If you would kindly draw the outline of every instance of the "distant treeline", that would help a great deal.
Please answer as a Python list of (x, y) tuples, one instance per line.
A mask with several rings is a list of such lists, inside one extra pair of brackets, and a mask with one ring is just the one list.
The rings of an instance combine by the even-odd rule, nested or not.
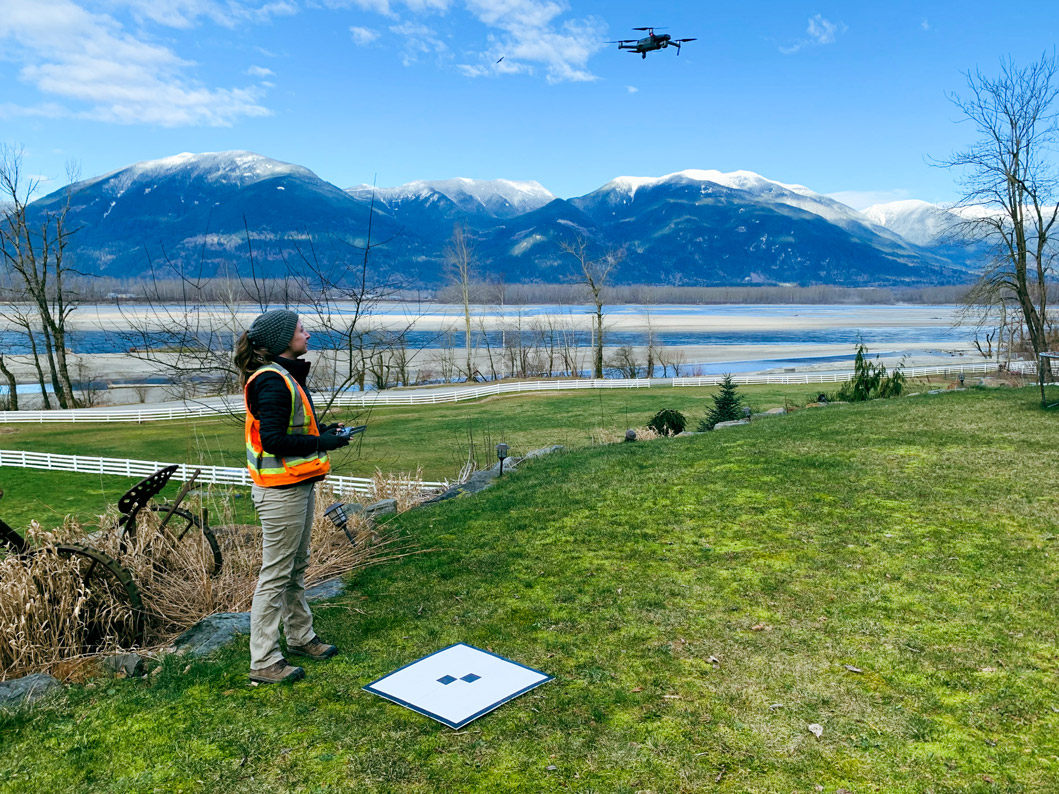
[[(627, 285), (610, 287), (605, 290), (605, 301), (610, 304), (887, 304), (903, 303), (948, 304), (960, 302), (970, 289), (969, 285), (938, 286), (915, 288), (856, 288), (823, 285), (806, 287), (781, 286), (683, 287), (677, 286)], [(472, 284), (471, 299), (478, 304), (582, 303), (586, 300), (584, 286), (576, 284), (494, 284)], [(459, 291), (456, 286), (437, 289), (435, 299), (440, 302), (454, 303), (459, 301)]]
[[(970, 285), (956, 285), (900, 288), (857, 288), (821, 285), (808, 287), (782, 286), (682, 287), (678, 286), (626, 285), (606, 288), (605, 301), (610, 304), (892, 304), (899, 303), (952, 304), (961, 302), (970, 290)], [(259, 303), (258, 296), (266, 295), (269, 303), (305, 303), (313, 299), (301, 283), (291, 280), (260, 280), (220, 278), (207, 279), (194, 286), (187, 281), (175, 279), (148, 282), (104, 277), (80, 278), (71, 284), (72, 290), (82, 302), (142, 302), (150, 295), (150, 301), (189, 302)], [(479, 282), (471, 285), (470, 296), (473, 303), (481, 305), (511, 305), (584, 303), (587, 299), (584, 287), (578, 284), (511, 284)], [(436, 289), (388, 291), (375, 297), (384, 300), (460, 302), (459, 289), (456, 285)]]

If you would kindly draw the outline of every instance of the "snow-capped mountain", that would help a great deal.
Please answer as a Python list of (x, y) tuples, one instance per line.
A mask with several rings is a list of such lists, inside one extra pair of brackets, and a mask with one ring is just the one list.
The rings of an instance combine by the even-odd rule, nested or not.
[(874, 205), (864, 210), (863, 214), (874, 222), (900, 235), (907, 240), (920, 246), (930, 246), (938, 244), (945, 236), (953, 231), (955, 226), (960, 220), (959, 216), (935, 204), (919, 200), (903, 200)]
[[(426, 202), (437, 201), (439, 196), (449, 199), (460, 211), (474, 215), (482, 214), (497, 218), (508, 218), (538, 209), (556, 198), (553, 194), (536, 181), (486, 180), (477, 180), (465, 178), (456, 178), (447, 180), (425, 181), (416, 181), (395, 187), (375, 189), (375, 197), (394, 209), (408, 202)], [(366, 185), (359, 185), (346, 191), (359, 198), (370, 197), (373, 187)]]
[(643, 267), (641, 278), (659, 277), (657, 263), (666, 260), (671, 271), (661, 276), (680, 283), (774, 283), (781, 282), (862, 284), (915, 282), (933, 278), (959, 279), (959, 265), (924, 251), (844, 204), (799, 185), (782, 184), (748, 171), (725, 173), (716, 171), (688, 170), (656, 178), (620, 177), (587, 195), (570, 202), (598, 222), (611, 239), (636, 254)]
[(445, 250), (456, 222), (468, 229), (481, 278), (502, 274), (508, 281), (555, 282), (570, 277), (574, 263), (560, 245), (577, 235), (589, 240), (595, 253), (622, 249), (626, 254), (612, 277), (615, 283), (709, 285), (761, 283), (869, 285), (942, 283), (967, 280), (967, 255), (953, 246), (920, 245), (930, 237), (911, 221), (915, 213), (879, 210), (866, 215), (801, 185), (780, 183), (747, 171), (686, 170), (660, 177), (619, 177), (585, 196), (560, 200), (537, 182), (458, 179), (414, 182), (396, 187), (339, 189), (303, 167), (244, 151), (180, 155), (138, 164), (64, 188), (31, 205), (35, 212), (54, 210), (71, 195), (70, 226), (80, 228), (67, 251), (82, 271), (135, 278), (164, 263), (198, 272), (249, 272), (251, 247), (255, 272), (276, 277), (307, 256), (339, 273), (355, 251), (364, 249), (370, 211), (373, 243), (372, 267), (395, 271), (423, 286), (441, 284)]
[[(283, 268), (284, 257), (298, 256), (298, 250), (309, 238), (324, 237), (335, 232), (352, 232), (353, 239), (363, 233), (368, 207), (305, 168), (243, 151), (199, 154), (185, 154), (137, 164), (63, 188), (33, 204), (34, 210), (52, 210), (70, 198), (70, 220), (79, 230), (71, 240), (70, 252), (89, 271), (118, 277), (139, 275), (153, 268), (194, 264), (206, 271), (247, 269), (247, 233), (260, 265), (270, 272)], [(377, 230), (382, 234), (397, 231), (384, 213), (379, 213)]]
[(638, 190), (685, 182), (699, 184), (702, 195), (707, 196), (717, 189), (733, 190), (762, 201), (785, 205), (809, 212), (845, 229), (868, 227), (872, 232), (891, 238), (884, 225), (844, 204), (801, 185), (780, 183), (752, 172), (743, 170), (726, 173), (714, 170), (688, 169), (661, 177), (618, 177), (587, 196), (573, 201), (582, 207), (591, 206), (593, 197), (611, 204), (627, 204), (633, 201)]
[(86, 187), (101, 182), (106, 183), (107, 189), (119, 195), (133, 185), (159, 181), (178, 176), (189, 181), (199, 179), (218, 184), (228, 184), (243, 187), (267, 179), (291, 175), (296, 175), (306, 178), (315, 178), (314, 174), (305, 167), (279, 161), (246, 151), (231, 151), (227, 152), (195, 154), (184, 153), (156, 160), (142, 162), (81, 183)]

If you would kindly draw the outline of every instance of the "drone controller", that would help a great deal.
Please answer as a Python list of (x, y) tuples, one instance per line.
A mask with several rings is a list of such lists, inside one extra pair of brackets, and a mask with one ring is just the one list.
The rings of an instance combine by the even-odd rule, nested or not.
[(338, 428), (334, 433), (338, 437), (348, 439), (355, 435), (365, 432), (367, 425), (361, 425), (357, 426)]

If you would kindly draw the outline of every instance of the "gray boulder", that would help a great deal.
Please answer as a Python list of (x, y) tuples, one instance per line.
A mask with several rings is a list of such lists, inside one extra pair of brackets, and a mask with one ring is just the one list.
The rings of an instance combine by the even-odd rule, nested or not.
[(564, 445), (552, 445), (550, 446), (534, 450), (526, 454), (519, 462), (528, 460), (550, 454), (560, 452), (564, 449)]
[(752, 416), (757, 417), (767, 417), (779, 415), (783, 415), (787, 413), (786, 409), (783, 407), (775, 407), (764, 412), (755, 414)]
[(102, 666), (105, 671), (117, 675), (124, 675), (127, 677), (138, 677), (143, 675), (144, 671), (144, 660), (139, 654), (133, 653), (119, 653), (107, 657), (102, 661)]
[(714, 430), (729, 428), (749, 424), (749, 420), (744, 419), (740, 420), (721, 422), (714, 425)]
[[(452, 486), (445, 491), (424, 502), (423, 506), (447, 500), (459, 496), (477, 493), (492, 485), (501, 474), (501, 465), (499, 461), (490, 468), (473, 473), (465, 482)], [(503, 473), (513, 472), (522, 462), (563, 450), (563, 445), (554, 445), (532, 451), (524, 456), (507, 458), (503, 462)]]
[(364, 512), (373, 518), (385, 515), (394, 514), (397, 512), (397, 506), (396, 499), (382, 499), (364, 508)]
[(0, 708), (13, 709), (24, 704), (28, 704), (40, 699), (49, 691), (62, 686), (56, 678), (44, 673), (35, 673), (21, 678), (0, 682)]
[(206, 655), (224, 646), (232, 640), (236, 634), (250, 634), (250, 612), (239, 613), (218, 613), (203, 619), (175, 639), (173, 646), (176, 652), (198, 657)]
[(306, 596), (308, 601), (313, 602), (336, 597), (344, 593), (347, 584), (340, 578), (335, 578), (330, 580), (320, 583), (306, 590)]

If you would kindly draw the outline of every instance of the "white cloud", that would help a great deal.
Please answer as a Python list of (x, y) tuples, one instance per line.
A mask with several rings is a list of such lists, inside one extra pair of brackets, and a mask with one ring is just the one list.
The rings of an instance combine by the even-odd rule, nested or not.
[(816, 14), (808, 20), (808, 25), (806, 31), (808, 38), (800, 39), (790, 46), (780, 47), (780, 52), (784, 54), (793, 54), (807, 47), (820, 46), (835, 43), (837, 36), (847, 31), (847, 26), (841, 22), (836, 24), (826, 19), (820, 14)]
[(626, 89), (629, 94), (634, 94), (638, 92), (639, 90), (637, 87), (633, 86), (629, 85), (631, 86), (626, 86)]
[(292, 0), (274, 0), (270, 2), (240, 2), (236, 0), (163, 0), (99, 0), (96, 4), (111, 12), (128, 10), (139, 23), (150, 22), (174, 28), (187, 29), (193, 27), (200, 17), (208, 19), (217, 24), (233, 28), (238, 22), (261, 20), (274, 16), (292, 15), (299, 10)]
[[(215, 88), (204, 85), (194, 77), (195, 63), (183, 59), (166, 46), (150, 42), (143, 33), (133, 36), (113, 15), (91, 12), (74, 0), (0, 0), (0, 41), (15, 43), (7, 48), (6, 58), (22, 63), (18, 78), (57, 100), (31, 108), (3, 107), (5, 115), (65, 115), (125, 124), (144, 123), (166, 126), (197, 125), (230, 125), (241, 117), (268, 115), (270, 111), (261, 104), (262, 87)], [(122, 7), (144, 14), (144, 18), (178, 27), (215, 12), (216, 4), (207, 0), (179, 0), (168, 15), (160, 11), (148, 17), (148, 4), (140, 0), (110, 1), (108, 7)], [(253, 7), (233, 3), (223, 6), (232, 13), (264, 13), (265, 6)], [(268, 8), (287, 7), (282, 3), (269, 4)]]
[(274, 72), (269, 68), (253, 65), (246, 70), (246, 75), (257, 77), (262, 77), (273, 76)]
[(375, 42), (379, 38), (379, 33), (375, 30), (370, 28), (355, 26), (351, 26), (349, 30), (355, 44), (359, 46), (365, 46)]
[(389, 30), (402, 41), (402, 64), (408, 66), (418, 61), (419, 55), (444, 55), (448, 49), (447, 45), (437, 36), (433, 28), (423, 24), (406, 22), (391, 26)]
[(925, 18), (923, 18), (920, 23), (920, 26), (923, 31), (929, 31), (931, 28), (929, 21)]
[[(463, 7), (480, 22), (493, 30), (473, 62), (457, 64), (456, 68), (464, 74), (473, 77), (502, 74), (534, 74), (540, 69), (549, 82), (584, 81), (597, 79), (587, 68), (588, 59), (603, 47), (606, 25), (593, 17), (573, 19), (560, 23), (559, 18), (570, 9), (566, 0), (461, 0)], [(323, 0), (332, 5), (353, 5), (385, 16), (396, 17), (399, 10), (414, 15), (446, 13), (456, 5), (456, 0)], [(430, 28), (430, 38), (405, 49), (403, 57), (406, 64), (415, 61), (416, 52), (441, 52), (440, 39), (435, 28)], [(469, 49), (474, 49), (474, 42), (463, 38)]]
[(451, 4), (451, 0), (324, 0), (324, 4), (333, 8), (349, 7), (351, 6), (360, 8), (364, 10), (390, 17), (396, 16), (395, 6), (403, 5), (415, 14), (427, 11), (442, 12), (447, 11)]
[(817, 14), (809, 20), (807, 31), (813, 43), (819, 45), (829, 44), (835, 42), (835, 35), (838, 28), (835, 24)]
[(334, 2), (334, 0), (325, 0), (325, 5), (332, 7), (340, 7), (348, 5), (352, 5), (360, 8), (364, 10), (387, 16), (393, 16), (389, 0), (350, 0), (350, 2)]

